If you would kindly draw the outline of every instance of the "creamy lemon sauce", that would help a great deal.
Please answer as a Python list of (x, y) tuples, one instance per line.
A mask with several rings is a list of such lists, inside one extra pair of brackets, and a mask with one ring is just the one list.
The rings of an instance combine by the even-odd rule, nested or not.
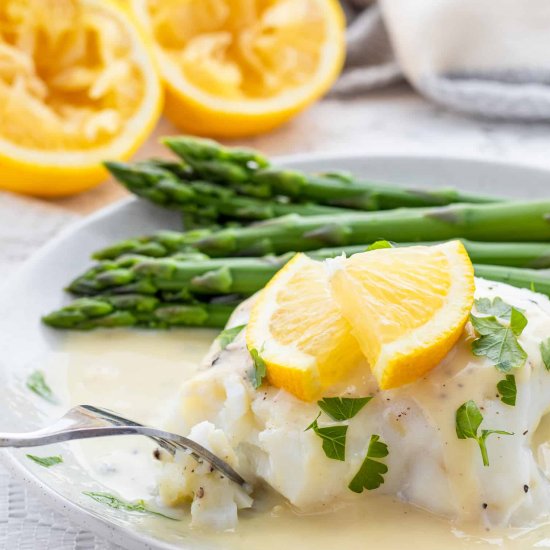
[[(163, 540), (187, 542), (197, 548), (278, 549), (285, 544), (292, 548), (299, 541), (301, 549), (329, 550), (340, 544), (352, 549), (366, 548), (395, 549), (421, 544), (423, 549), (459, 549), (472, 547), (487, 548), (497, 545), (514, 549), (550, 547), (550, 525), (544, 525), (526, 529), (491, 529), (463, 524), (459, 526), (387, 496), (364, 495), (352, 501), (329, 506), (315, 514), (298, 514), (283, 502), (271, 496), (256, 498), (255, 509), (242, 512), (237, 531), (224, 533), (204, 533), (190, 528), (186, 516), (178, 523), (147, 516), (141, 528)], [(204, 330), (180, 330), (172, 332), (112, 331), (68, 335), (63, 348), (47, 368), (48, 379), (67, 405), (87, 403), (110, 408), (140, 422), (165, 426), (179, 396), (178, 391), (182, 381), (189, 378), (196, 372), (216, 333)], [(475, 490), (476, 478), (467, 475), (466, 465), (478, 451), (473, 442), (457, 441), (453, 425), (445, 419), (444, 411), (469, 399), (481, 400), (479, 378), (469, 383), (467, 374), (453, 372), (453, 366), (468, 363), (469, 346), (457, 346), (417, 398), (445, 433), (440, 438), (452, 446), (446, 466), (450, 485), (458, 506), (467, 506)], [(109, 491), (113, 491), (128, 499), (150, 498), (155, 494), (159, 463), (152, 458), (153, 444), (144, 438), (120, 437), (72, 444), (72, 449), (83, 469)], [(544, 420), (532, 439), (539, 463), (546, 470), (550, 464), (550, 421)], [(482, 376), (494, 377), (494, 369), (489, 369)], [(480, 509), (471, 509), (472, 516), (479, 513)], [(505, 424), (494, 428), (509, 429)]]

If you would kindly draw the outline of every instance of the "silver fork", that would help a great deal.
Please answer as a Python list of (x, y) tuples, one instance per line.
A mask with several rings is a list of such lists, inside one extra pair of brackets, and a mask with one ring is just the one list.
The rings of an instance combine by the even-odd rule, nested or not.
[(205, 461), (222, 474), (248, 491), (250, 487), (241, 476), (226, 462), (196, 442), (185, 437), (172, 433), (140, 424), (118, 415), (108, 410), (88, 405), (81, 405), (71, 409), (62, 417), (52, 425), (36, 431), (24, 433), (0, 433), (0, 448), (10, 448), (32, 447), (73, 440), (122, 435), (143, 435), (150, 438), (172, 455), (179, 449), (186, 451), (199, 462)]

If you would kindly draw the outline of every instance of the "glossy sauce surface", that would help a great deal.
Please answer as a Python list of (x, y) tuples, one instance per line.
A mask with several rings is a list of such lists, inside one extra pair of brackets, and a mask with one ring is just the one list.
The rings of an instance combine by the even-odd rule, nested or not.
[[(257, 499), (257, 509), (243, 513), (237, 531), (215, 534), (191, 530), (185, 517), (176, 522), (146, 516), (140, 527), (159, 538), (189, 548), (280, 549), (283, 544), (292, 547), (300, 540), (300, 549), (331, 550), (339, 544), (354, 549), (375, 547), (385, 550), (421, 545), (424, 550), (438, 549), (487, 548), (497, 546), (514, 549), (550, 547), (550, 526), (502, 531), (456, 525), (386, 496), (359, 500), (318, 514), (301, 515), (293, 511), (289, 506), (270, 497)], [(110, 331), (69, 335), (63, 348), (50, 363), (47, 374), (52, 384), (67, 404), (88, 403), (109, 408), (136, 420), (154, 425), (165, 425), (176, 405), (180, 383), (196, 372), (216, 333), (205, 330), (182, 330), (173, 332)], [(75, 443), (71, 447), (78, 461), (88, 474), (104, 486), (106, 491), (112, 491), (127, 499), (152, 498), (155, 492), (159, 465), (152, 457), (154, 445), (144, 438), (120, 437)], [(541, 465), (550, 464), (550, 446), (544, 443), (550, 436), (550, 421), (545, 421), (534, 437)], [(456, 487), (462, 487), (458, 497), (467, 500), (468, 484), (458, 479), (452, 481)], [(440, 407), (435, 397), (431, 409), (436, 417)], [(465, 453), (471, 452), (470, 447), (463, 447)], [(462, 458), (457, 454), (457, 466)], [(461, 400), (460, 394), (452, 397)]]

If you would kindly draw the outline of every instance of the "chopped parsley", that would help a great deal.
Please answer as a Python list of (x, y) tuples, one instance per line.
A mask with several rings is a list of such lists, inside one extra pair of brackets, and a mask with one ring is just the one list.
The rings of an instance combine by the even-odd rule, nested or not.
[(393, 244), (386, 240), (378, 240), (371, 244), (367, 247), (366, 251), (378, 250), (379, 249), (393, 248)]
[(472, 350), (475, 356), (485, 356), (491, 360), (499, 371), (508, 373), (514, 368), (523, 367), (527, 358), (527, 354), (519, 343), (517, 338), (521, 334), (527, 323), (526, 317), (518, 310), (511, 307), (509, 325), (501, 324), (495, 316), (483, 317), (477, 317), (471, 314), (470, 319), (475, 330), (479, 337), (472, 343)]
[(504, 319), (509, 320), (511, 315), (512, 307), (499, 297), (495, 297), (492, 301), (488, 298), (484, 297), (475, 300), (475, 304), (476, 310), (480, 313), (497, 317)]
[(104, 504), (114, 509), (119, 509), (131, 512), (147, 513), (173, 520), (177, 519), (155, 511), (148, 508), (144, 500), (139, 500), (135, 502), (129, 502), (108, 493), (100, 492), (84, 492), (83, 494), (102, 504)]
[(489, 460), (486, 445), (486, 441), (489, 435), (493, 434), (508, 435), (514, 435), (513, 433), (500, 430), (483, 430), (479, 433), (479, 428), (483, 420), (483, 416), (474, 401), (470, 400), (461, 405), (456, 412), (456, 434), (459, 439), (465, 439), (469, 438), (474, 439), (478, 443), (481, 453), (484, 466), (489, 466)]
[(322, 439), (322, 448), (328, 458), (336, 460), (345, 461), (345, 452), (346, 438), (348, 427), (347, 425), (336, 425), (324, 427), (318, 427), (318, 419), (321, 414), (320, 412), (316, 419), (307, 427), (305, 431), (312, 429), (316, 435)]
[(253, 386), (256, 390), (261, 386), (266, 375), (267, 371), (266, 363), (260, 355), (257, 349), (253, 348), (249, 350), (249, 352), (253, 361), (253, 368), (251, 380)]
[[(326, 456), (332, 459), (345, 461), (345, 448), (348, 425), (336, 425), (325, 427), (319, 427), (317, 422), (322, 413), (320, 412), (314, 421), (307, 427), (305, 431), (312, 429), (323, 441), (322, 446)], [(367, 397), (353, 398), (331, 397), (326, 397), (317, 402), (322, 412), (328, 415), (332, 420), (339, 421), (349, 420), (355, 416), (373, 397), (369, 396)]]
[(317, 402), (322, 411), (332, 419), (338, 421), (348, 420), (354, 417), (372, 398), (371, 396), (358, 398), (326, 397)]
[(218, 336), (217, 339), (219, 343), (222, 350), (226, 349), (227, 346), (232, 343), (235, 339), (246, 326), (246, 324), (243, 324), (223, 330)]
[(548, 338), (540, 343), (540, 349), (542, 360), (545, 366), (546, 370), (550, 370), (550, 338)]
[(360, 468), (351, 481), (348, 486), (351, 491), (358, 493), (362, 493), (364, 489), (373, 490), (379, 488), (384, 482), (384, 476), (388, 471), (387, 465), (377, 459), (386, 457), (389, 453), (387, 445), (381, 441), (379, 435), (375, 434), (371, 436), (366, 456)]
[(52, 404), (58, 403), (54, 396), (53, 392), (46, 382), (44, 375), (42, 371), (34, 371), (27, 379), (26, 384), (27, 388), (34, 392), (36, 394)]
[(509, 374), (497, 384), (497, 389), (499, 392), (501, 401), (506, 404), (514, 407), (516, 403), (517, 391), (515, 376)]
[(52, 466), (63, 462), (63, 459), (61, 455), (46, 457), (41, 457), (29, 454), (26, 454), (27, 458), (44, 467), (48, 468)]

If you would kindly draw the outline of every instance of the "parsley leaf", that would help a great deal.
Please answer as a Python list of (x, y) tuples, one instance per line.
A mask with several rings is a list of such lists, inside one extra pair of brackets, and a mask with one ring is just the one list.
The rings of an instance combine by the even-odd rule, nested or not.
[(480, 313), (502, 318), (508, 320), (510, 319), (512, 307), (501, 299), (500, 297), (495, 297), (492, 301), (488, 298), (484, 297), (475, 300), (475, 304), (476, 310)]
[(386, 240), (378, 240), (371, 244), (367, 247), (366, 251), (379, 250), (377, 249), (393, 248), (393, 244)]
[(517, 309), (512, 307), (510, 319), (510, 327), (513, 332), (516, 336), (520, 336), (528, 322), (527, 319), (523, 313)]
[(235, 339), (246, 326), (246, 324), (243, 324), (223, 330), (218, 336), (217, 339), (219, 343), (222, 350), (226, 349), (227, 346), (232, 343)]
[(482, 430), (480, 435), (478, 435), (479, 428), (483, 420), (483, 416), (474, 401), (470, 400), (463, 404), (457, 409), (455, 421), (457, 437), (460, 439), (465, 439), (469, 438), (474, 439), (478, 443), (481, 453), (484, 466), (489, 466), (489, 461), (486, 446), (486, 440), (490, 434), (510, 435), (514, 435), (513, 433), (500, 430)]
[(527, 354), (519, 344), (517, 338), (527, 323), (525, 316), (519, 311), (512, 308), (510, 322), (510, 326), (503, 326), (494, 316), (486, 317), (477, 317), (470, 314), (470, 319), (474, 328), (479, 336), (472, 344), (472, 350), (475, 356), (485, 356), (491, 360), (499, 371), (506, 373), (510, 372), (513, 368), (517, 368), (523, 366), (527, 358)]
[(35, 371), (27, 378), (26, 385), (28, 389), (29, 389), (47, 401), (55, 405), (57, 402), (51, 389), (46, 382), (42, 371)]
[(122, 499), (108, 493), (100, 492), (83, 492), (83, 494), (102, 504), (104, 504), (114, 509), (119, 509), (132, 512), (148, 513), (176, 521), (176, 518), (171, 517), (147, 508), (146, 504), (144, 500), (139, 500), (133, 503)]
[(548, 338), (548, 339), (540, 343), (540, 350), (543, 362), (545, 366), (546, 370), (550, 371), (550, 338)]
[(249, 351), (254, 363), (254, 368), (251, 379), (253, 387), (257, 389), (261, 386), (266, 375), (267, 371), (266, 363), (255, 348), (249, 349)]
[(500, 398), (502, 402), (511, 406), (515, 406), (516, 402), (517, 392), (515, 377), (514, 375), (506, 375), (505, 379), (500, 381), (497, 385), (497, 389), (501, 396)]
[(26, 454), (27, 458), (44, 467), (48, 468), (52, 466), (63, 462), (63, 459), (61, 455), (55, 456), (45, 457), (41, 457), (29, 454)]
[(317, 426), (318, 428), (318, 424), (317, 422), (322, 413), (320, 411), (317, 416), (313, 421), (304, 431), (307, 431), (313, 429), (314, 431)]
[(456, 413), (456, 431), (458, 439), (477, 438), (477, 432), (483, 420), (483, 417), (474, 401), (469, 400), (458, 409)]
[(386, 464), (374, 459), (387, 457), (389, 453), (387, 445), (381, 441), (379, 435), (375, 434), (371, 436), (366, 456), (360, 468), (347, 487), (352, 491), (358, 493), (362, 493), (364, 489), (371, 490), (378, 488), (384, 483), (384, 474), (388, 473), (388, 468)]
[(346, 438), (348, 427), (347, 425), (338, 425), (323, 427), (318, 427), (318, 419), (321, 413), (319, 413), (318, 417), (310, 424), (306, 430), (312, 429), (322, 440), (322, 448), (328, 458), (336, 460), (345, 461), (345, 450)]
[(319, 401), (317, 403), (321, 410), (334, 420), (339, 421), (347, 420), (352, 418), (372, 399), (372, 395), (367, 397), (355, 398), (326, 397)]

